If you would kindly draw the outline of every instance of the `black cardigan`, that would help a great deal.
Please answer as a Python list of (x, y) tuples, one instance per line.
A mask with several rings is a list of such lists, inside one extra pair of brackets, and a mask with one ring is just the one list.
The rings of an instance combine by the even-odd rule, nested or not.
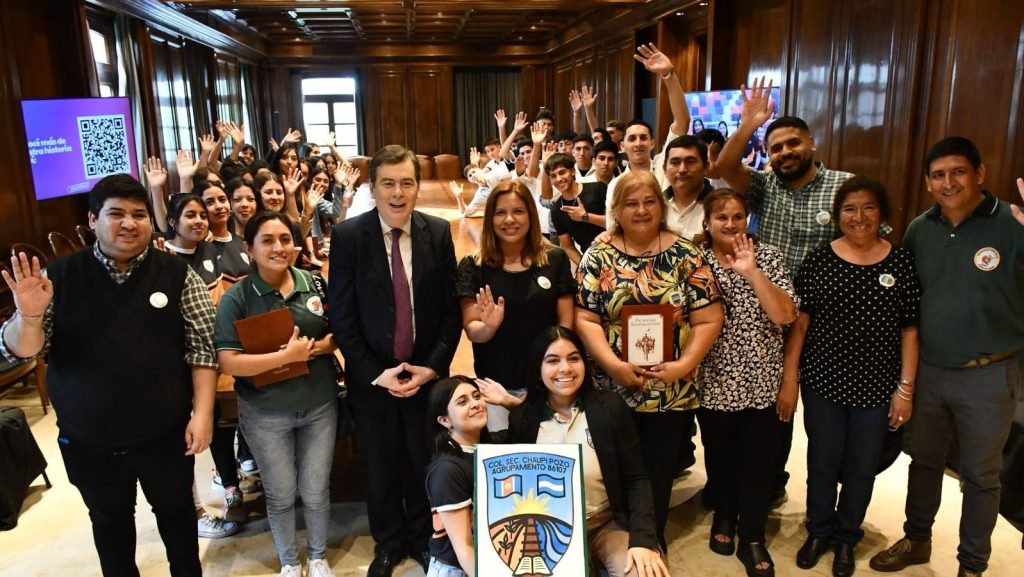
[[(642, 460), (638, 433), (633, 421), (632, 412), (617, 393), (592, 389), (584, 399), (582, 409), (585, 413), (614, 518), (621, 525), (629, 530), (629, 547), (642, 547), (655, 549), (659, 547), (654, 528), (653, 498), (650, 480)], [(510, 443), (536, 443), (544, 406), (528, 400), (511, 410), (506, 440)]]

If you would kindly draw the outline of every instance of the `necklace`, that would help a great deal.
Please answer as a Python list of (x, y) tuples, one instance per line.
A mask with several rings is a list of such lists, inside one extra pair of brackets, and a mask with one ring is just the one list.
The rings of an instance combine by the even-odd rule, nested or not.
[[(641, 253), (638, 249), (637, 254), (631, 254), (627, 245), (625, 235), (622, 236), (623, 251), (626, 255), (643, 257), (648, 256), (652, 253), (652, 246), (654, 241), (649, 242)], [(658, 253), (660, 253), (662, 248), (661, 241), (661, 233), (659, 230), (657, 239)]]

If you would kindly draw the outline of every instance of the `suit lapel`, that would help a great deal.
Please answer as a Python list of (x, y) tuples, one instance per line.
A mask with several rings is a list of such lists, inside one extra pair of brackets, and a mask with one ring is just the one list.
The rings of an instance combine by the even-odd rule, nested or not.
[(391, 280), (390, 263), (388, 258), (378, 212), (375, 208), (368, 215), (363, 231), (365, 241), (362, 246), (366, 247), (370, 265), (379, 277), (383, 286), (383, 290), (392, 305), (394, 304), (394, 290)]
[(412, 288), (413, 302), (415, 303), (422, 284), (421, 280), (426, 269), (433, 266), (430, 249), (432, 245), (432, 238), (425, 219), (418, 212), (414, 211), (411, 220), (412, 266), (412, 278), (413, 284)]

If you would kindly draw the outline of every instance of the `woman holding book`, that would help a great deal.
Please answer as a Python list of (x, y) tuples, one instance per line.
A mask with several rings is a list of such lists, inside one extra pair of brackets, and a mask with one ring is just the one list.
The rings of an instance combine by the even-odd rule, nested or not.
[[(700, 383), (699, 364), (717, 338), (723, 322), (719, 288), (701, 250), (668, 229), (666, 222), (666, 200), (656, 179), (651, 172), (633, 171), (622, 176), (614, 190), (611, 208), (613, 226), (610, 241), (594, 243), (582, 257), (577, 276), (576, 328), (600, 370), (598, 381), (605, 388), (618, 392), (633, 410), (633, 418), (638, 429), (645, 466), (651, 478), (657, 533), (663, 549), (667, 547), (664, 534), (672, 483), (676, 473), (680, 448), (692, 428)], [(659, 307), (672, 342), (654, 342), (662, 356), (661, 362), (645, 364), (640, 348), (628, 347), (628, 361), (623, 359), (623, 317), (637, 310), (631, 305), (653, 305)]]
[[(236, 377), (235, 386), (238, 396), (240, 425), (260, 466), (264, 485), (269, 521), (282, 568), (281, 577), (299, 577), (303, 575), (296, 540), (294, 503), (297, 492), (302, 498), (306, 530), (310, 577), (332, 576), (326, 557), (329, 510), (329, 480), (333, 457), (337, 415), (337, 370), (322, 290), (310, 274), (291, 266), (296, 242), (291, 221), (280, 212), (258, 212), (245, 226), (245, 248), (253, 264), (253, 273), (230, 288), (221, 300), (218, 310), (214, 341), (222, 371)], [(280, 341), (280, 350), (261, 354), (247, 353), (235, 322), (280, 310), (288, 311), (291, 337)], [(265, 374), (276, 371), (291, 364), (290, 377), (276, 382)], [(267, 333), (275, 319), (260, 316), (258, 333)]]

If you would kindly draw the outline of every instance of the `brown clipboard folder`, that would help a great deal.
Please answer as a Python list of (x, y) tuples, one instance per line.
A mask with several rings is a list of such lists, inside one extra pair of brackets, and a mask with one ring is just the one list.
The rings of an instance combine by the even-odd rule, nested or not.
[[(673, 327), (674, 307), (670, 304), (647, 304), (643, 305), (624, 305), (620, 312), (621, 338), (621, 357), (623, 361), (631, 363), (642, 368), (648, 368), (655, 365), (673, 360)], [(631, 346), (638, 335), (632, 335), (630, 329), (630, 321), (633, 316), (657, 315), (661, 317), (661, 331), (645, 334), (643, 338), (648, 339), (648, 345), (652, 351), (657, 348), (661, 348), (662, 358), (660, 362), (652, 362), (645, 359), (641, 351), (631, 351)]]
[[(248, 354), (265, 354), (279, 351), (290, 339), (294, 329), (294, 321), (288, 308), (284, 308), (234, 321), (234, 325), (244, 352)], [(253, 376), (252, 380), (255, 387), (262, 387), (296, 377), (309, 374), (307, 362), (296, 362), (287, 364), (269, 371)]]

